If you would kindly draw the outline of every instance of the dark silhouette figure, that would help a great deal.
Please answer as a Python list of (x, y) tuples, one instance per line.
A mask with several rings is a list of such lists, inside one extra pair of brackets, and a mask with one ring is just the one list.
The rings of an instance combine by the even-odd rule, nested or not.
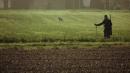
[(107, 15), (104, 15), (104, 19), (103, 22), (99, 23), (100, 24), (95, 24), (95, 26), (99, 26), (104, 25), (104, 38), (106, 39), (110, 39), (110, 38), (112, 34), (112, 23), (111, 18), (110, 16), (110, 20)]

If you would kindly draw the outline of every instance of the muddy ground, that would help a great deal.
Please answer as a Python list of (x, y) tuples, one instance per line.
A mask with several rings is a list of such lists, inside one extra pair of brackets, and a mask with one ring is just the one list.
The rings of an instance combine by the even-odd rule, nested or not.
[(19, 48), (12, 48), (0, 49), (0, 73), (130, 73), (130, 48), (128, 47), (120, 48), (122, 47), (115, 47), (103, 48), (99, 47), (101, 48), (81, 49), (39, 49), (27, 50)]

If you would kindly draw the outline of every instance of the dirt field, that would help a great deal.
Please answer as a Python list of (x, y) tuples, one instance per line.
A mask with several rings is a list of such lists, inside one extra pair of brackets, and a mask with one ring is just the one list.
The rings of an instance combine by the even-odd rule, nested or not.
[(108, 48), (104, 48), (86, 49), (38, 49), (31, 50), (19, 49), (10, 49), (12, 48), (5, 49), (1, 49), (0, 52), (0, 73), (130, 73), (130, 48), (128, 47), (120, 48), (122, 47), (113, 47), (115, 48), (110, 47)]

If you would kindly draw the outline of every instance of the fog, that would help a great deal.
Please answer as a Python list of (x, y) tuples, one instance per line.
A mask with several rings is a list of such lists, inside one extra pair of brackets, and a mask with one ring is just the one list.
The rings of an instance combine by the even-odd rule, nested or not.
[(88, 9), (86, 8), (99, 9), (130, 9), (130, 0), (0, 0), (0, 8), (3, 9), (86, 9), (84, 8)]

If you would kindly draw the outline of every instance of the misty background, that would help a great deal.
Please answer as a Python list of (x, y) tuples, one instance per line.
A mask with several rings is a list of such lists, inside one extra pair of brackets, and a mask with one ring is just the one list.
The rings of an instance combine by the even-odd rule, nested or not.
[(0, 9), (77, 9), (86, 8), (101, 9), (119, 9), (117, 10), (122, 9), (130, 9), (130, 0), (0, 0)]

